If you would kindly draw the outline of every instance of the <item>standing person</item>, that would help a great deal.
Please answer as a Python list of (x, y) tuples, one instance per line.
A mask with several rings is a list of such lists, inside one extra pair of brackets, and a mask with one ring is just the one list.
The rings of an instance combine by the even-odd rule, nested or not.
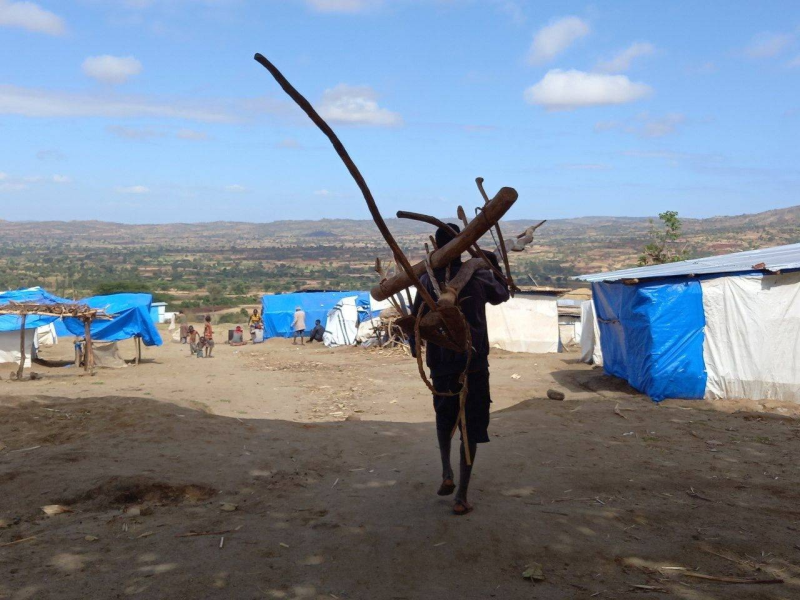
[(311, 331), (309, 339), (310, 343), (316, 341), (323, 342), (324, 329), (321, 325), (321, 321), (316, 319), (314, 328)]
[[(509, 289), (490, 271), (483, 269), (475, 272), (459, 294), (458, 304), (470, 328), (472, 352), (467, 379), (468, 387), (465, 409), (466, 426), (470, 456), (474, 465), (477, 444), (489, 442), (488, 434), (490, 399), (488, 354), (489, 348), (485, 309), (487, 303), (497, 305), (509, 299)], [(433, 401), (436, 417), (436, 427), (442, 465), (442, 482), (437, 493), (441, 496), (449, 495), (456, 491), (453, 508), (455, 515), (463, 515), (471, 512), (474, 507), (466, 500), (472, 469), (466, 462), (463, 436), (460, 451), (460, 472), (457, 492), (450, 458), (451, 438), (456, 426), (459, 412), (459, 393), (461, 386), (459, 380), (466, 367), (468, 353), (461, 353), (426, 342), (426, 363), (430, 370), (433, 387), (440, 394), (434, 394)], [(439, 249), (454, 238), (447, 230), (441, 228), (436, 231), (436, 243)], [(427, 312), (427, 305), (423, 305), (421, 295), (417, 294), (411, 313), (415, 316), (420, 310)], [(459, 257), (449, 264), (451, 280), (458, 273), (462, 263)], [(420, 278), (422, 284), (433, 294), (433, 287), (427, 274), (423, 274)], [(441, 283), (445, 279), (446, 267), (434, 271), (434, 277)], [(493, 253), (486, 253), (497, 268), (499, 262)], [(410, 341), (413, 353), (417, 350), (413, 336)], [(459, 227), (451, 224), (452, 230), (460, 231)], [(455, 393), (455, 395), (441, 395), (441, 393)]]
[(251, 339), (252, 342), (255, 343), (257, 329), (263, 329), (263, 322), (262, 318), (259, 314), (258, 309), (254, 309), (252, 314), (249, 319), (249, 327)]
[(188, 336), (188, 321), (186, 316), (181, 309), (178, 314), (180, 329), (179, 335), (181, 344), (186, 344)]
[(215, 344), (213, 338), (213, 329), (211, 323), (211, 319), (210, 315), (205, 316), (205, 321), (203, 337), (205, 342), (205, 357), (208, 358), (212, 357), (213, 348)]
[(292, 324), (293, 334), (293, 345), (296, 345), (296, 341), (298, 336), (300, 337), (301, 345), (304, 345), (305, 317), (305, 313), (300, 306), (297, 306), (294, 315)]
[(188, 342), (190, 346), (190, 353), (196, 356), (199, 343), (199, 333), (190, 324), (187, 331)]

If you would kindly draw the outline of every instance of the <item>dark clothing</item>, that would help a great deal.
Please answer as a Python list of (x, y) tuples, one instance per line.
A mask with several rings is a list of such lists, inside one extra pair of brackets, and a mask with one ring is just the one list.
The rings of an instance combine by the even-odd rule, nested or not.
[(310, 341), (314, 341), (323, 342), (323, 335), (325, 330), (321, 325), (317, 325), (311, 330), (310, 337)]
[[(459, 294), (459, 305), (470, 328), (473, 349), (469, 368), (470, 372), (484, 371), (488, 369), (489, 342), (486, 321), (485, 306), (487, 302), (493, 305), (497, 305), (508, 300), (510, 296), (507, 288), (490, 270), (482, 269), (475, 272)], [(428, 342), (426, 352), (426, 363), (430, 370), (433, 378), (441, 376), (462, 373), (465, 369), (467, 354), (453, 351)], [(420, 294), (416, 295), (411, 314), (416, 315), (420, 309), (427, 311)], [(423, 274), (420, 279), (422, 284), (434, 295), (428, 274)], [(462, 266), (460, 262), (450, 264), (450, 278), (454, 278)], [(433, 272), (438, 281), (444, 281), (445, 269), (439, 269)], [(415, 341), (412, 337), (411, 342), (413, 349)]]
[[(490, 418), (490, 404), (491, 404), (488, 368), (477, 371), (471, 371), (468, 375), (468, 386), (465, 410), (468, 440), (471, 444), (489, 442), (488, 429)], [(449, 437), (456, 424), (459, 411), (459, 395), (449, 396), (434, 395), (433, 400), (436, 416), (436, 426), (438, 431), (444, 431)], [(440, 376), (432, 375), (432, 382), (435, 389), (441, 392), (458, 392), (461, 388), (459, 381), (460, 373)]]

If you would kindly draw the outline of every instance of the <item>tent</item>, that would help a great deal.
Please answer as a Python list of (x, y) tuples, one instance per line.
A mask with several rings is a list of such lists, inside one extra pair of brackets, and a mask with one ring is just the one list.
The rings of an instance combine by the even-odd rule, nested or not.
[(306, 331), (312, 329), (316, 319), (320, 320), (323, 327), (326, 327), (328, 314), (341, 299), (354, 296), (358, 298), (358, 305), (370, 307), (370, 297), (368, 292), (350, 291), (324, 291), (314, 292), (310, 291), (284, 294), (271, 294), (262, 296), (262, 305), (264, 328), (264, 339), (275, 337), (291, 337), (293, 332), (291, 327), (296, 307), (301, 306), (305, 313)]
[(559, 351), (559, 329), (557, 297), (566, 290), (551, 288), (524, 288), (515, 297), (497, 306), (487, 305), (486, 312), (489, 343), (493, 347), (513, 352), (548, 353)]
[[(92, 323), (91, 328), (92, 340), (114, 342), (140, 336), (145, 346), (160, 346), (163, 342), (150, 314), (153, 295), (144, 293), (121, 293), (108, 295), (89, 297), (78, 301), (78, 303), (87, 305), (92, 308), (102, 309), (106, 314), (114, 316), (112, 320), (99, 320)], [(80, 320), (68, 318), (63, 320), (64, 327), (71, 335), (84, 336), (84, 325)]]
[[(128, 293), (91, 297), (76, 301), (58, 297), (39, 287), (33, 287), (0, 293), (0, 306), (9, 302), (45, 304), (81, 304), (102, 310), (113, 318), (109, 320), (96, 320), (91, 325), (92, 338), (97, 341), (118, 341), (139, 336), (147, 346), (161, 345), (162, 341), (158, 332), (149, 316), (150, 305), (153, 297), (149, 294), (134, 294)], [(84, 323), (81, 319), (38, 315), (28, 315), (25, 320), (26, 338), (26, 348), (31, 348), (36, 342), (35, 330), (41, 332), (48, 330), (54, 334), (52, 338), (71, 335), (82, 337), (84, 333)], [(0, 362), (20, 362), (20, 337), (21, 317), (14, 315), (0, 315)], [(29, 367), (31, 352), (27, 350), (25, 367)], [(31, 344), (27, 340), (29, 328), (31, 332)]]
[(325, 331), (323, 337), (323, 341), (326, 347), (334, 347), (346, 345), (355, 345), (357, 340), (359, 316), (358, 296), (351, 296), (339, 300), (333, 309), (328, 312), (326, 320)]
[[(20, 350), (22, 317), (15, 315), (0, 315), (0, 363), (6, 362), (19, 363), (21, 358)], [(17, 289), (0, 293), (0, 306), (10, 303), (61, 304), (71, 303), (72, 301), (54, 295), (39, 287)], [(32, 349), (36, 343), (37, 333), (40, 329), (49, 328), (57, 318), (52, 316), (34, 315), (27, 315), (25, 321), (25, 339), (26, 357), (24, 367), (29, 368), (31, 364)]]
[(581, 362), (602, 366), (603, 363), (599, 329), (593, 302), (590, 300), (582, 301), (581, 308), (581, 321), (582, 325), (580, 342), (581, 348)]
[(665, 398), (740, 398), (800, 401), (800, 371), (797, 367), (797, 358), (800, 354), (800, 243), (773, 248), (577, 277), (592, 284), (595, 310), (599, 327), (604, 369), (608, 374), (623, 378), (657, 402)]

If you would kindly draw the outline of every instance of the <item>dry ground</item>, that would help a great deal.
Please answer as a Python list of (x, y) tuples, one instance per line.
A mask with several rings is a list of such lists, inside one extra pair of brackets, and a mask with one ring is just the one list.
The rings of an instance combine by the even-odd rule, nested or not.
[[(665, 402), (658, 406), (568, 355), (492, 355), (493, 441), (479, 448), (473, 485), (474, 514), (461, 518), (450, 515), (448, 503), (435, 496), (439, 469), (429, 398), (409, 358), (373, 350), (294, 347), (287, 340), (273, 340), (263, 345), (238, 348), (218, 345), (213, 360), (190, 358), (186, 347), (171, 343), (146, 351), (144, 365), (83, 376), (70, 367), (35, 367), (42, 381), (0, 382), (0, 597), (16, 599), (235, 599), (622, 598), (800, 598), (800, 476), (797, 471), (800, 424), (783, 405), (766, 414), (740, 403), (734, 412), (706, 402)], [(532, 582), (521, 576), (534, 563), (541, 565), (544, 581)], [(47, 517), (42, 505), (65, 505), (71, 512)], [(69, 353), (69, 343), (44, 352), (50, 360)], [(562, 403), (545, 398), (551, 386), (568, 394)]]

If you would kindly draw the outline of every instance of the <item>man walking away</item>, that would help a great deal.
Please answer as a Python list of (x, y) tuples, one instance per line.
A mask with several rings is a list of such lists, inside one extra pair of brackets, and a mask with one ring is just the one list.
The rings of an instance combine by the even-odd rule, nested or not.
[(324, 329), (321, 325), (321, 321), (316, 319), (315, 323), (315, 327), (311, 331), (309, 339), (310, 343), (316, 341), (323, 342)]
[[(488, 434), (490, 399), (488, 355), (489, 345), (485, 309), (487, 303), (497, 305), (509, 299), (509, 288), (490, 271), (483, 269), (476, 271), (459, 294), (458, 303), (470, 328), (472, 351), (467, 378), (468, 390), (465, 406), (465, 417), (470, 456), (474, 465), (477, 444), (489, 442)], [(432, 396), (436, 417), (436, 427), (442, 465), (442, 483), (437, 493), (441, 496), (451, 495), (455, 490), (454, 475), (450, 461), (451, 438), (457, 423), (459, 408), (460, 377), (466, 367), (467, 353), (460, 353), (426, 342), (426, 363), (429, 368), (434, 389), (440, 393)], [(463, 515), (471, 512), (473, 508), (466, 498), (473, 465), (466, 464), (463, 436), (460, 451), (460, 473), (458, 487), (454, 501), (453, 510), (456, 515)], [(439, 249), (454, 238), (447, 230), (441, 228), (436, 231), (436, 243)], [(421, 310), (427, 312), (427, 306), (422, 304), (422, 296), (417, 294), (411, 313), (415, 315)], [(459, 256), (449, 266), (451, 280), (455, 277), (461, 267), (461, 260)], [(444, 282), (447, 267), (434, 270), (434, 276), (440, 283)], [(420, 278), (422, 284), (433, 294), (433, 287), (427, 274), (423, 274)], [(499, 263), (494, 253), (486, 253), (497, 268)], [(410, 339), (412, 352), (416, 349), (414, 337)], [(451, 224), (453, 231), (460, 231), (459, 227)], [(455, 395), (440, 395), (448, 392)]]
[(305, 317), (305, 313), (299, 305), (295, 311), (292, 324), (293, 334), (293, 345), (296, 345), (297, 338), (299, 335), (301, 345), (304, 345)]

